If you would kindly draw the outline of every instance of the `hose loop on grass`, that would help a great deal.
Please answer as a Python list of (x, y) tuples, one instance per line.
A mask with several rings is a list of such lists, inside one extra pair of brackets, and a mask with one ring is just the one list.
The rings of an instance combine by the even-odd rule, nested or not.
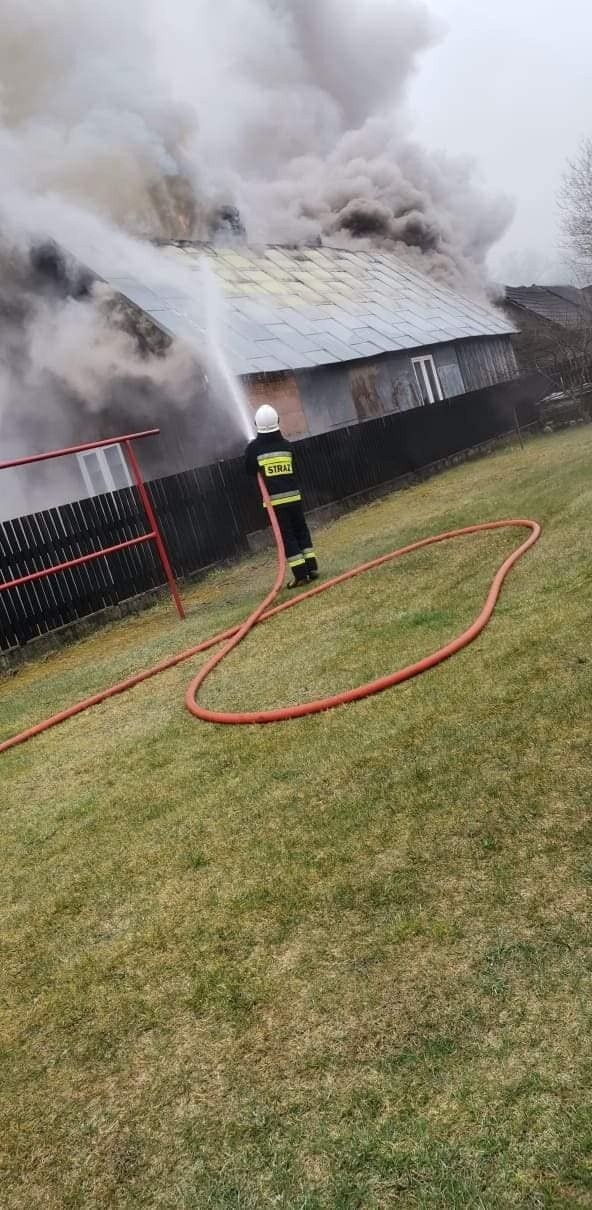
[[(203, 666), (191, 683), (186, 693), (186, 707), (194, 717), (210, 723), (226, 725), (254, 725), (281, 722), (327, 711), (371, 696), (426, 672), (466, 647), (480, 635), (491, 619), (505, 579), (516, 563), (539, 539), (542, 529), (537, 522), (526, 519), (499, 520), (475, 525), (429, 537), (360, 565), (301, 594), (280, 605), (272, 606), (283, 586), (286, 564), (280, 530), (273, 508), (268, 508), (267, 513), (273, 530), (277, 553), (277, 570), (273, 586), (264, 599), (240, 626), (231, 628), (67, 708), (0, 743), (1, 754), (96, 706), (141, 684), (214, 647), (223, 645)], [(505, 528), (527, 529), (530, 535), (505, 560), (495, 574), (483, 608), (473, 623), (458, 637), (421, 660), (368, 683), (332, 696), (278, 709), (243, 712), (220, 712), (207, 709), (196, 702), (197, 693), (214, 670), (247, 636), (255, 626), (366, 572), (385, 565), (414, 551), (469, 535)], [(268, 497), (263, 481), (258, 479), (265, 504)]]

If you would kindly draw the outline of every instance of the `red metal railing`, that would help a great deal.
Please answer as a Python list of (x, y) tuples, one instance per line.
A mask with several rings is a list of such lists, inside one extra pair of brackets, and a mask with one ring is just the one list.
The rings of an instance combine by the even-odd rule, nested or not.
[(17, 587), (132, 547), (152, 541), (156, 547), (171, 595), (181, 619), (185, 619), (185, 613), (169, 558), (135, 453), (132, 445), (133, 441), (159, 435), (158, 428), (83, 444), (7, 461), (0, 462), (0, 471), (24, 466), (116, 445), (122, 448), (130, 474), (137, 488), (149, 528), (148, 532), (139, 536), (19, 577), (7, 582), (0, 582), (0, 592)]

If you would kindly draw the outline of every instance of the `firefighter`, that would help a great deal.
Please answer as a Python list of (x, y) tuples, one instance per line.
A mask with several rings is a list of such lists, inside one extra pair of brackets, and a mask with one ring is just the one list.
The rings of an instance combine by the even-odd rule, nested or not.
[(303, 509), (301, 493), (295, 474), (295, 449), (281, 434), (278, 413), (271, 405), (262, 405), (255, 414), (255, 425), (258, 436), (248, 445), (245, 456), (246, 472), (252, 476), (262, 475), (269, 493), (271, 504), (274, 508), (281, 532), (287, 561), (293, 576), (293, 581), (287, 586), (293, 588), (304, 585), (307, 581), (317, 579), (319, 575), (317, 560)]

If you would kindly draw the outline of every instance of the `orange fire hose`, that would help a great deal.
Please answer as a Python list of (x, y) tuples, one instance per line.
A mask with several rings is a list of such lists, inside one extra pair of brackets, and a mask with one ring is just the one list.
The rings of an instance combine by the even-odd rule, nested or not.
[[(206, 722), (229, 725), (251, 725), (284, 721), (318, 713), (371, 696), (419, 675), (441, 663), (474, 641), (489, 623), (506, 577), (514, 565), (539, 539), (542, 530), (538, 523), (527, 519), (510, 519), (479, 524), (432, 536), (365, 563), (300, 594), (279, 606), (270, 607), (282, 588), (286, 569), (286, 561), (279, 526), (273, 508), (267, 508), (277, 548), (277, 572), (273, 587), (261, 603), (240, 626), (231, 628), (67, 708), (0, 743), (0, 754), (196, 656), (216, 646), (223, 645), (203, 666), (186, 691), (186, 706), (193, 716)], [(284, 708), (240, 713), (213, 711), (199, 705), (195, 699), (199, 689), (221, 661), (237, 647), (255, 626), (344, 582), (419, 549), (463, 536), (503, 528), (524, 528), (530, 531), (526, 540), (509, 555), (499, 568), (491, 584), (484, 607), (473, 623), (457, 638), (421, 660), (395, 672), (353, 689), (322, 699)], [(268, 496), (263, 482), (259, 480), (264, 503), (268, 504)]]

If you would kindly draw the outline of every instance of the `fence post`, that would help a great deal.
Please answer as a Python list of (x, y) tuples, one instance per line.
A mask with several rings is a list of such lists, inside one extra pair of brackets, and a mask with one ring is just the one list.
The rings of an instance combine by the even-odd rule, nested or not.
[(514, 416), (515, 426), (518, 437), (520, 444), (522, 450), (524, 450), (524, 441), (520, 424), (516, 405), (513, 410)]

